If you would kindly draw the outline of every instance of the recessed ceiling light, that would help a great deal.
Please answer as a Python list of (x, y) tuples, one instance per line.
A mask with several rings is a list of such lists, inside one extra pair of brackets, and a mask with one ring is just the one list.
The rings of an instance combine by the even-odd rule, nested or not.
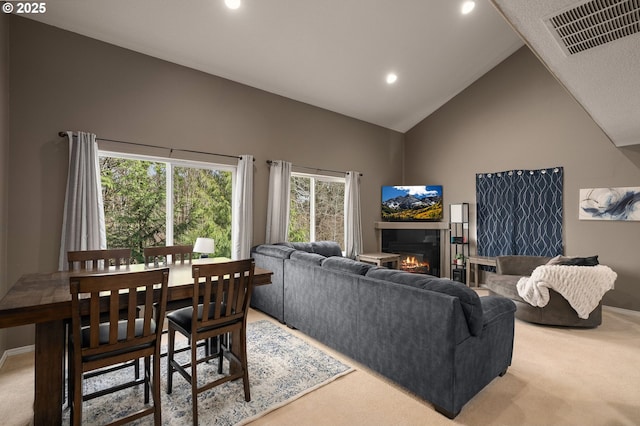
[(234, 10), (239, 8), (241, 4), (241, 0), (225, 0), (225, 5), (229, 8)]
[(388, 73), (386, 77), (386, 81), (388, 84), (392, 84), (396, 82), (398, 77), (395, 73)]
[(462, 14), (467, 14), (471, 12), (474, 8), (475, 6), (475, 2), (473, 1), (465, 1), (462, 5), (461, 10)]

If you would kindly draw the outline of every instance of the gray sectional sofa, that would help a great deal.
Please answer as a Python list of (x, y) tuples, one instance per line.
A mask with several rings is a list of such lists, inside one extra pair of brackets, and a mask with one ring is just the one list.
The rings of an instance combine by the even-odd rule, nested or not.
[(257, 266), (273, 271), (272, 285), (255, 287), (252, 299), (252, 306), (369, 367), (433, 404), (438, 411), (453, 419), (468, 401), (495, 378), (505, 373), (512, 360), (515, 304), (510, 300), (499, 296), (478, 297), (477, 293), (460, 283), (446, 279), (383, 268), (341, 257), (340, 246), (332, 242), (258, 245), (251, 250)]

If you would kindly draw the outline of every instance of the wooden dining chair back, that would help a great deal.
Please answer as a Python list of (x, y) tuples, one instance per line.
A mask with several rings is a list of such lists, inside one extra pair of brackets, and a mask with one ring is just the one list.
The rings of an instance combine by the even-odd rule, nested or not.
[[(168, 372), (167, 393), (171, 394), (173, 373), (177, 371), (192, 385), (192, 400), (193, 424), (197, 425), (198, 418), (197, 407), (197, 394), (229, 381), (243, 378), (245, 400), (250, 402), (250, 396), (246, 344), (246, 330), (247, 314), (253, 289), (253, 282), (255, 265), (253, 259), (242, 260), (191, 266), (194, 281), (192, 306), (171, 312), (167, 315), (169, 332), (168, 353)], [(222, 373), (222, 355), (229, 359), (229, 373), (211, 382), (199, 385), (196, 365), (218, 357), (218, 372)], [(190, 343), (191, 361), (181, 365), (174, 358), (176, 330), (187, 337)], [(203, 358), (197, 359), (197, 341), (205, 341), (218, 337), (220, 344), (219, 353), (206, 354)]]
[[(117, 248), (113, 249), (67, 251), (68, 267), (69, 271), (76, 271), (105, 270), (112, 266), (118, 269), (124, 269), (129, 267), (131, 258), (131, 248)], [(137, 360), (122, 364), (110, 370), (129, 367), (133, 367), (136, 380), (140, 377), (139, 362)], [(68, 352), (67, 361), (67, 365), (71, 365), (72, 361), (72, 353), (70, 345), (69, 332), (66, 334)], [(88, 378), (102, 374), (102, 370), (84, 375)], [(66, 395), (70, 400), (70, 389), (67, 389)], [(65, 321), (66, 328), (70, 326), (70, 321)], [(127, 314), (121, 312), (121, 317)]]
[[(70, 367), (71, 395), (70, 401), (72, 424), (80, 426), (82, 419), (82, 402), (140, 384), (144, 384), (144, 397), (145, 407), (111, 423), (119, 425), (154, 413), (154, 425), (161, 425), (160, 390), (160, 346), (162, 325), (167, 298), (169, 268), (165, 268), (136, 272), (99, 274), (70, 277), (70, 290), (72, 298), (72, 328), (71, 345), (73, 349), (73, 360)], [(92, 393), (83, 396), (83, 381), (84, 373), (144, 357), (144, 378)], [(153, 317), (153, 303), (158, 302), (160, 314), (157, 320)], [(153, 404), (148, 407), (150, 383), (153, 391)], [(143, 306), (144, 315), (138, 319), (138, 306)], [(126, 319), (120, 319), (122, 310), (127, 312)], [(84, 318), (88, 319), (88, 326), (83, 325)], [(108, 320), (104, 321), (104, 312), (108, 314)], [(153, 374), (151, 374), (151, 358), (153, 365)]]
[(117, 248), (115, 249), (94, 250), (72, 251), (67, 251), (67, 257), (69, 270), (107, 269), (111, 266), (115, 266), (116, 268), (127, 267), (130, 265), (131, 253), (131, 249), (127, 248)]
[(193, 245), (176, 245), (172, 246), (144, 247), (143, 253), (146, 265), (156, 265), (163, 264), (191, 263), (193, 255)]
[[(146, 265), (154, 267), (157, 267), (161, 265), (192, 263), (193, 245), (175, 245), (171, 246), (144, 247), (143, 252)], [(174, 310), (186, 307), (190, 305), (190, 301), (186, 300), (175, 300), (177, 301), (169, 302), (166, 308), (166, 312), (170, 312)], [(166, 352), (161, 355), (165, 356)]]

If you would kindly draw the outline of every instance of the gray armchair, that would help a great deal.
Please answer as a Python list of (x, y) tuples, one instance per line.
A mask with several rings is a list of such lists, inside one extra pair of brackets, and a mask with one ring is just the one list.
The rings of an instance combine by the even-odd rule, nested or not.
[(548, 262), (551, 258), (540, 256), (497, 256), (496, 261), (496, 274), (488, 276), (486, 286), (491, 295), (500, 295), (512, 299), (517, 307), (515, 315), (518, 319), (529, 322), (546, 325), (593, 328), (599, 326), (602, 320), (602, 304), (600, 303), (587, 319), (581, 319), (566, 299), (562, 295), (551, 289), (549, 291), (549, 303), (542, 308), (531, 305), (519, 296), (516, 285), (521, 276), (530, 276), (535, 268)]

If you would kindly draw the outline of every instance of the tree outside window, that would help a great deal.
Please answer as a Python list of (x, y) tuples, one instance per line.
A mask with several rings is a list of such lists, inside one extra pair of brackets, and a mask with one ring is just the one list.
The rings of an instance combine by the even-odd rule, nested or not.
[(343, 178), (301, 174), (292, 174), (291, 181), (290, 223), (289, 230), (289, 241), (296, 242), (329, 240), (338, 242), (344, 250), (344, 189), (345, 183)]
[[(216, 256), (231, 257), (231, 212), (232, 172), (215, 166), (205, 167), (198, 163), (191, 164), (130, 158), (102, 153), (100, 160), (107, 239), (107, 247), (131, 247), (134, 261), (143, 262), (143, 247), (185, 244), (194, 244), (196, 237), (209, 237), (216, 241)], [(167, 225), (172, 232), (167, 232)]]
[(215, 240), (216, 255), (231, 258), (231, 229), (232, 179), (231, 172), (227, 171), (181, 167), (174, 167), (174, 206), (173, 210), (174, 220), (174, 244), (193, 244), (197, 237), (209, 237)]

